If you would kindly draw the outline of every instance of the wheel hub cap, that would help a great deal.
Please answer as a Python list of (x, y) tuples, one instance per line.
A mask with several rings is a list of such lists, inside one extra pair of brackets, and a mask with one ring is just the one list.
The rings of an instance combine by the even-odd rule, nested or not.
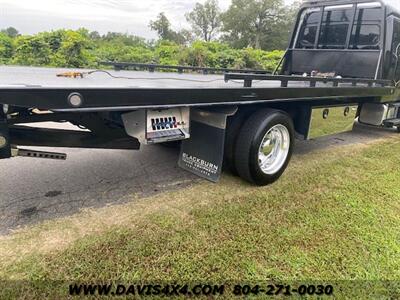
[(285, 162), (289, 152), (290, 144), (290, 135), (288, 129), (284, 126), (279, 124), (272, 127), (265, 135), (260, 145), (259, 149), (258, 158), (259, 166), (263, 173), (270, 175), (277, 173), (281, 169)]

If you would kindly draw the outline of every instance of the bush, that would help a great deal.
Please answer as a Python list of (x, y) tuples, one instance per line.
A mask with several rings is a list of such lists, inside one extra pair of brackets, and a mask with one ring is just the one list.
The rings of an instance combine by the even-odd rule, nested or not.
[(159, 43), (158, 43), (155, 48), (155, 63), (163, 65), (180, 65), (185, 64), (184, 56), (182, 54), (184, 49), (182, 48), (185, 46), (181, 46), (169, 41), (163, 41)]
[(18, 36), (15, 41), (16, 46), (15, 51), (15, 55), (13, 56), (12, 63), (22, 65), (41, 66), (45, 66), (50, 64), (51, 50), (49, 46), (45, 41), (42, 36), (36, 35), (38, 36)]
[(3, 33), (0, 33), (0, 63), (7, 64), (5, 63), (9, 63), (14, 51), (13, 42), (11, 38), (7, 35)]
[(233, 49), (227, 43), (196, 41), (189, 46), (181, 45), (168, 41), (162, 41), (152, 44), (141, 38), (124, 34), (112, 33), (102, 36), (95, 32), (91, 33), (83, 28), (76, 31), (68, 30), (62, 30), (40, 33), (34, 36), (19, 36), (13, 39), (4, 34), (0, 34), (0, 63), (11, 63), (23, 65), (68, 67), (79, 68), (92, 68), (100, 66), (99, 62), (105, 61), (143, 63), (154, 63), (164, 65), (181, 65), (216, 68), (255, 69), (261, 69), (273, 72), (283, 54), (283, 51), (265, 51), (251, 48), (241, 49)]
[(58, 49), (52, 57), (51, 65), (62, 67), (74, 67), (76, 68), (93, 66), (95, 63), (95, 58), (89, 51), (91, 44), (89, 40), (85, 36), (78, 32), (74, 31), (65, 31), (62, 41)]

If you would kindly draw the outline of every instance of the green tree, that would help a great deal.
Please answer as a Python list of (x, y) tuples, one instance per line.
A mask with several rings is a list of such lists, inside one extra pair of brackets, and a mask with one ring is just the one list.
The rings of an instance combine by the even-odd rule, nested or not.
[(195, 34), (200, 37), (205, 41), (211, 41), (218, 32), (221, 26), (221, 13), (218, 4), (217, 0), (207, 0), (204, 4), (196, 3), (195, 8), (190, 13), (186, 14), (186, 20), (190, 23)]
[(165, 40), (169, 40), (171, 35), (171, 24), (164, 12), (161, 12), (158, 16), (156, 20), (150, 22), (149, 26), (151, 30), (156, 31), (160, 39)]
[(18, 36), (15, 42), (16, 46), (15, 50), (15, 54), (12, 61), (13, 63), (22, 65), (43, 66), (50, 64), (51, 49), (42, 36), (38, 35), (36, 36)]
[(8, 63), (12, 57), (14, 49), (12, 40), (9, 36), (4, 33), (0, 33), (0, 63)]
[(52, 64), (56, 66), (69, 67), (73, 67), (77, 68), (82, 67), (93, 65), (95, 61), (94, 57), (90, 54), (89, 50), (91, 45), (90, 41), (83, 35), (80, 32), (68, 30), (70, 31), (65, 31), (64, 35), (63, 40), (59, 49), (52, 58)]
[[(161, 39), (156, 42), (149, 42), (142, 38), (120, 33), (109, 33), (103, 36), (91, 36), (90, 32), (84, 29), (75, 31), (69, 30), (60, 30), (39, 33), (33, 36), (19, 36), (13, 39), (4, 33), (0, 33), (0, 63), (39, 66), (49, 66), (83, 68), (95, 68), (99, 61), (120, 61), (150, 63), (157, 63), (167, 65), (185, 65), (222, 68), (253, 68), (269, 70), (273, 70), (283, 53), (282, 51), (275, 51), (269, 52), (258, 49), (249, 48), (243, 49), (234, 49), (229, 44), (214, 41), (208, 42), (199, 40), (187, 45), (188, 40), (192, 38), (190, 32), (186, 32), (186, 37), (182, 30), (178, 33), (171, 30), (171, 35), (167, 36), (168, 39)], [(184, 36), (183, 40), (179, 40), (180, 36)]]
[(172, 30), (170, 21), (168, 19), (165, 14), (166, 13), (161, 12), (158, 16), (156, 20), (150, 22), (149, 26), (151, 30), (155, 31), (158, 35), (161, 40), (171, 41), (181, 45), (186, 43), (187, 42), (186, 37), (187, 39), (187, 31), (183, 31), (177, 32), (173, 30)]
[(155, 48), (155, 57), (156, 63), (164, 65), (181, 65), (185, 64), (184, 60), (182, 56), (183, 52), (183, 46), (177, 44), (169, 40), (160, 40), (157, 44)]
[(289, 39), (296, 21), (296, 17), (299, 10), (301, 4), (304, 0), (300, 0), (293, 3), (293, 4), (284, 8), (284, 12), (283, 17), (279, 19), (277, 23), (273, 27), (273, 31), (269, 37), (269, 44), (264, 45), (262, 48), (268, 50), (285, 49), (288, 47)]
[(8, 27), (8, 28), (1, 30), (1, 32), (7, 35), (12, 38), (14, 38), (18, 36), (19, 34), (18, 30), (13, 27)]
[(90, 39), (95, 40), (100, 40), (101, 38), (101, 36), (98, 31), (91, 31), (89, 34)]
[(115, 44), (120, 44), (129, 46), (133, 46), (138, 47), (136, 46), (142, 47), (146, 47), (149, 45), (148, 44), (144, 38), (133, 35), (131, 35), (124, 33), (112, 32), (108, 32), (107, 34), (102, 37), (101, 36), (101, 40)]
[(256, 48), (271, 49), (275, 47), (271, 42), (271, 37), (274, 33), (284, 22), (285, 18), (284, 9), (285, 7), (282, 0), (232, 0), (232, 3), (228, 10), (222, 15), (223, 25), (223, 31), (227, 32), (224, 38), (235, 47), (240, 48), (248, 47), (248, 46)]
[(57, 52), (60, 48), (62, 43), (65, 36), (65, 30), (57, 30), (55, 31), (39, 33), (38, 36), (41, 36), (44, 40), (49, 46), (52, 52), (53, 53)]

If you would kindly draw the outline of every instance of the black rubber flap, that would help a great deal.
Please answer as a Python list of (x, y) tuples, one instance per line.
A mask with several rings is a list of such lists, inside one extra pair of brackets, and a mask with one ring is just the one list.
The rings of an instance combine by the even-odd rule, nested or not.
[[(6, 142), (6, 145), (1, 148), (0, 149), (0, 159), (6, 158), (10, 158), (11, 156), (11, 149), (9, 136), (9, 132), (6, 120), (4, 115), (2, 111), (0, 113), (0, 139), (4, 140), (5, 138)], [(1, 106), (0, 104), (0, 108), (1, 110)], [(1, 145), (1, 140), (0, 143)]]
[[(191, 120), (191, 136), (189, 140), (184, 140), (181, 149), (178, 165), (182, 168), (210, 181), (217, 182), (220, 178), (222, 166), (224, 150), (225, 132), (226, 130), (218, 127), (210, 126), (211, 125)], [(220, 116), (226, 119), (225, 114)]]

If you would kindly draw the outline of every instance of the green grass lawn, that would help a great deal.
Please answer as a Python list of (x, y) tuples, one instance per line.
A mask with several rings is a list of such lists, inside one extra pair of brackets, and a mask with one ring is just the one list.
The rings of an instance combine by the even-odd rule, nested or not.
[[(295, 281), (299, 282), (324, 281), (340, 285), (349, 292), (357, 284), (383, 288), (391, 286), (388, 296), (400, 297), (399, 291), (393, 288), (400, 279), (400, 138), (393, 138), (388, 140), (369, 144), (333, 148), (295, 157), (283, 178), (273, 185), (259, 188), (225, 174), (220, 184), (202, 183), (182, 190), (135, 201), (129, 204), (85, 211), (73, 217), (47, 222), (0, 239), (0, 279), (5, 280), (4, 287), (15, 284), (13, 288), (2, 290), (6, 294), (40, 298), (41, 293), (49, 293), (55, 285), (58, 295), (67, 295), (65, 285), (53, 281), (70, 283), (75, 281), (92, 283), (116, 281), (125, 282), (236, 282)], [(35, 284), (29, 285), (17, 284), (24, 280)], [(363, 295), (373, 296), (371, 289)], [(360, 296), (361, 287), (354, 295)], [(349, 295), (342, 292), (339, 298)]]

